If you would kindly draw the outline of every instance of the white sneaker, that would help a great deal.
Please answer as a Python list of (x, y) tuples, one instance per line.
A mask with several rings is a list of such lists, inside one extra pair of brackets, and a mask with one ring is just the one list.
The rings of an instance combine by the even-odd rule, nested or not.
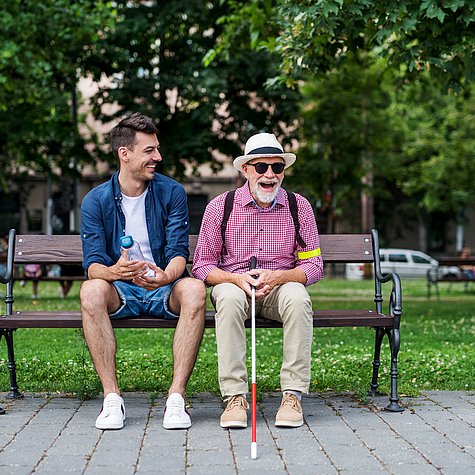
[(173, 393), (168, 397), (164, 414), (163, 425), (164, 429), (186, 429), (191, 427), (191, 419), (187, 411), (185, 406), (185, 402), (181, 394), (177, 393)]
[(124, 426), (125, 414), (125, 408), (123, 399), (117, 393), (109, 393), (104, 399), (101, 412), (97, 418), (95, 423), (95, 427), (102, 430), (115, 429), (120, 429)]

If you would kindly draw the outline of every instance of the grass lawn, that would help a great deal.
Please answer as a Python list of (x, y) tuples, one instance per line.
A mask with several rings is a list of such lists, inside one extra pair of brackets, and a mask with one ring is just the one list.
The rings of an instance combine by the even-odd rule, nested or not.
[[(441, 285), (441, 299), (427, 300), (425, 280), (403, 280), (403, 316), (401, 326), (401, 350), (399, 356), (399, 391), (401, 395), (417, 395), (422, 389), (475, 390), (475, 283), (465, 292), (462, 284), (456, 284), (449, 290), (448, 285)], [(18, 381), (21, 391), (38, 391), (76, 393), (80, 398), (100, 392), (100, 386), (80, 331), (68, 329), (21, 329), (15, 333), (15, 345)], [(311, 391), (352, 391), (363, 397), (370, 383), (374, 330), (366, 328), (319, 328), (314, 331)], [(118, 346), (117, 363), (120, 387), (124, 391), (147, 391), (153, 393), (164, 393), (171, 382), (172, 359), (171, 352), (173, 330), (117, 329), (116, 333)], [(310, 288), (315, 308), (372, 308), (373, 285), (370, 281), (348, 281), (336, 279), (326, 279)], [(273, 391), (279, 389), (279, 371), (281, 362), (282, 332), (278, 329), (258, 329), (256, 333), (257, 347), (257, 379), (259, 392)], [(208, 391), (218, 393), (216, 347), (213, 329), (205, 331), (196, 366), (188, 387), (189, 393)], [(31, 282), (24, 289), (17, 285), (15, 309), (77, 309), (79, 284), (75, 283), (68, 299), (59, 299), (57, 283), (40, 283), (40, 303), (35, 305), (31, 301)], [(386, 338), (383, 344), (380, 378), (380, 390), (387, 394), (389, 390), (389, 350)], [(0, 357), (0, 391), (9, 391), (6, 345), (2, 341)]]

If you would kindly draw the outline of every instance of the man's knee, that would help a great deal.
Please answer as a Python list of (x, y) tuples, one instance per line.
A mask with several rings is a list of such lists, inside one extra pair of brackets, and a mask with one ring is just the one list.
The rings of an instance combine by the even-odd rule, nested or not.
[(104, 280), (100, 279), (93, 279), (85, 281), (81, 286), (80, 297), (81, 307), (88, 313), (95, 313), (96, 310), (105, 307), (107, 307), (108, 297), (111, 290), (111, 284)]
[(311, 299), (306, 288), (303, 284), (295, 282), (290, 283), (284, 284), (283, 289), (281, 289), (281, 296), (280, 300), (281, 310), (284, 313), (288, 312), (306, 315), (309, 319), (313, 316)]
[(177, 300), (181, 305), (186, 304), (190, 304), (194, 306), (202, 306), (205, 304), (206, 296), (206, 291), (205, 284), (201, 280), (194, 278), (184, 278), (174, 286), (171, 297)]
[(246, 293), (240, 288), (234, 284), (227, 283), (215, 285), (212, 291), (212, 299), (215, 307), (219, 307), (220, 305), (224, 305), (227, 307), (240, 307), (248, 303)]

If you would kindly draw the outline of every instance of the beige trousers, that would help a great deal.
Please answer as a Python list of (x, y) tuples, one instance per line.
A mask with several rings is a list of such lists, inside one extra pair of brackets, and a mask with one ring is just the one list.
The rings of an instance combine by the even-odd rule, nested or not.
[[(310, 380), (311, 350), (313, 331), (313, 318), (312, 303), (305, 286), (299, 283), (291, 282), (277, 287), (263, 300), (256, 301), (256, 314), (283, 323), (283, 359), (280, 376), (281, 390), (295, 390), (308, 393)], [(223, 397), (227, 397), (248, 392), (248, 377), (246, 365), (246, 333), (244, 325), (245, 320), (250, 318), (251, 302), (243, 290), (233, 284), (223, 283), (215, 286), (211, 293), (211, 299), (216, 311), (216, 333), (218, 357), (218, 372), (220, 389)]]

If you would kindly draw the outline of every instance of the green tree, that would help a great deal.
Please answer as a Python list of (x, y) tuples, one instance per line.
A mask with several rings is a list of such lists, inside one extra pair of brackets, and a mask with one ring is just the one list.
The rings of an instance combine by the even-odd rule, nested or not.
[(345, 220), (351, 220), (358, 229), (360, 221), (359, 206), (362, 192), (381, 195), (386, 192), (385, 187), (380, 187), (379, 176), (385, 175), (387, 170), (395, 161), (401, 148), (400, 124), (397, 116), (393, 115), (391, 109), (393, 84), (399, 80), (395, 70), (387, 68), (386, 61), (374, 59), (371, 55), (360, 53), (351, 57), (337, 69), (307, 82), (303, 88), (303, 100), (301, 134), (301, 147), (298, 153), (300, 158), (292, 168), (292, 174), (289, 180), (293, 187), (299, 187), (315, 203), (320, 202), (320, 212), (329, 214), (328, 232), (333, 232), (334, 220), (346, 210)]
[(464, 209), (475, 202), (475, 191), (472, 180), (475, 171), (475, 89), (473, 85), (461, 94), (442, 95), (439, 87), (431, 82), (420, 82), (410, 86), (399, 95), (397, 107), (399, 114), (405, 117), (405, 129), (402, 153), (404, 158), (401, 164), (401, 172), (397, 178), (398, 184), (407, 197), (417, 200), (418, 208), (429, 212), (440, 211), (456, 217), (462, 213)]
[[(415, 71), (429, 70), (442, 73), (448, 84), (454, 87), (465, 80), (471, 81), (475, 76), (474, 46), (475, 42), (475, 3), (470, 0), (433, 1), (399, 0), (382, 1), (360, 0), (252, 0), (248, 2), (230, 1), (231, 12), (223, 18), (227, 28), (219, 49), (224, 51), (232, 44), (235, 34), (242, 31), (242, 24), (249, 32), (249, 44), (270, 49), (279, 53), (281, 60), (281, 80), (292, 83), (307, 71), (324, 73), (339, 64), (350, 54), (362, 49), (373, 50), (379, 55), (386, 57), (393, 64), (406, 66), (408, 74)], [(270, 21), (274, 23), (277, 34), (269, 38), (267, 25)], [(255, 13), (249, 16), (249, 10)]]
[(78, 132), (75, 118), (71, 111), (77, 81), (86, 58), (94, 53), (94, 46), (100, 35), (105, 35), (114, 17), (109, 5), (104, 1), (93, 2), (82, 0), (71, 2), (64, 0), (47, 0), (40, 2), (14, 0), (2, 3), (0, 17), (0, 124), (3, 135), (0, 145), (1, 179), (3, 183), (13, 173), (17, 174), (29, 171), (47, 171), (56, 166), (67, 172), (75, 172), (69, 167), (71, 158), (90, 159), (84, 148), (84, 141)]
[[(138, 110), (156, 118), (164, 159), (163, 168), (176, 176), (182, 176), (187, 165), (191, 165), (194, 170), (202, 163), (210, 163), (215, 171), (222, 165), (215, 161), (212, 152), (216, 151), (233, 156), (241, 152), (241, 145), (253, 132), (263, 129), (282, 135), (296, 118), (298, 93), (282, 86), (269, 90), (264, 87), (265, 81), (278, 73), (278, 62), (274, 54), (264, 51), (250, 51), (248, 47), (240, 48), (234, 47), (234, 54), (226, 58), (219, 58), (207, 67), (203, 65), (205, 55), (211, 50), (222, 33), (218, 20), (226, 11), (221, 1), (186, 0), (154, 2), (129, 2), (118, 4), (118, 21), (113, 32), (96, 46), (100, 54), (90, 57), (87, 67), (97, 81), (106, 75), (111, 80), (103, 85), (94, 99), (93, 114), (104, 123), (131, 111)], [(105, 104), (115, 104), (119, 107), (112, 113)]]
[[(220, 0), (100, 2), (55, 0), (32, 2), (13, 0), (2, 5), (0, 20), (0, 122), (5, 139), (0, 146), (0, 159), (3, 165), (0, 177), (7, 177), (22, 170), (41, 172), (59, 167), (66, 173), (75, 172), (69, 166), (72, 157), (79, 166), (97, 158), (113, 159), (91, 131), (91, 138), (84, 138), (78, 133), (76, 121), (70, 111), (78, 78), (89, 76), (103, 85), (91, 102), (94, 116), (102, 122), (114, 120), (131, 111), (139, 110), (155, 118), (158, 124), (167, 171), (180, 177), (189, 163), (195, 170), (199, 164), (209, 162), (214, 170), (220, 169), (220, 163), (213, 160), (213, 150), (232, 156), (240, 152), (242, 143), (255, 131), (265, 129), (281, 135), (295, 119), (299, 94), (282, 86), (268, 91), (264, 86), (266, 79), (278, 73), (276, 56), (266, 51), (249, 51), (248, 47), (237, 49), (230, 59), (219, 59), (207, 68), (202, 64), (206, 53), (213, 48), (224, 27), (216, 23), (225, 12), (225, 7)], [(78, 116), (78, 123), (85, 124), (85, 117)]]

